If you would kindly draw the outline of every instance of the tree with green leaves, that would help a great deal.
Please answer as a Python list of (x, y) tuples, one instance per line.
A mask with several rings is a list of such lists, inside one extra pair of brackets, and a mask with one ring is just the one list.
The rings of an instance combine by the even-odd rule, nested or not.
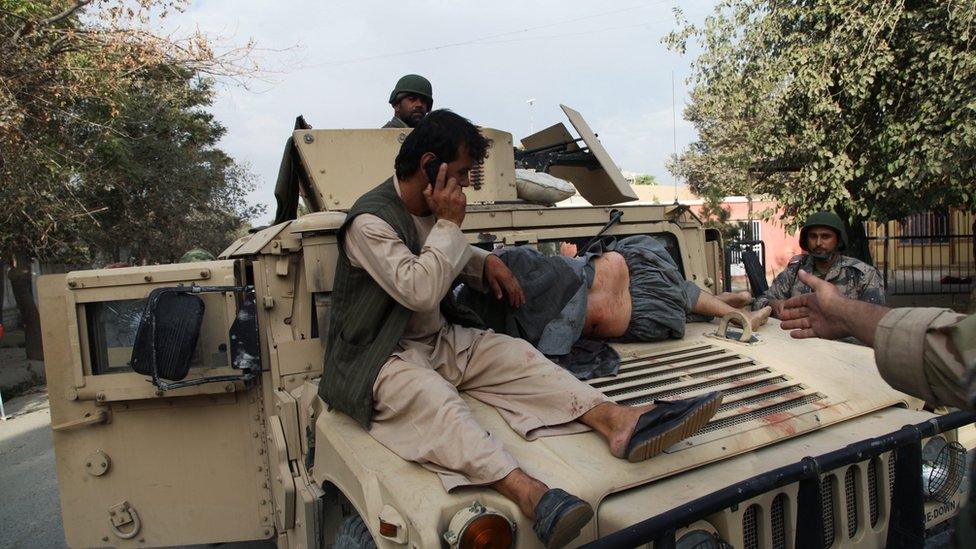
[(724, 0), (701, 25), (690, 24), (679, 14), (680, 28), (664, 39), (673, 49), (684, 53), (691, 42), (702, 50), (693, 64), (691, 100), (684, 114), (696, 127), (699, 137), (669, 167), (699, 194), (773, 196), (796, 225), (812, 212), (824, 209), (834, 210), (850, 223), (850, 234), (863, 243), (863, 219), (885, 221), (945, 205), (976, 209), (976, 47), (976, 0), (936, 2), (854, 0), (846, 2), (799, 2), (775, 0)]
[(98, 176), (85, 185), (83, 201), (90, 210), (108, 208), (94, 217), (98, 223), (89, 225), (85, 241), (108, 261), (139, 263), (174, 263), (188, 250), (197, 246), (217, 254), (235, 238), (243, 224), (264, 211), (263, 207), (249, 206), (244, 197), (254, 187), (249, 172), (216, 146), (226, 130), (205, 110), (213, 100), (213, 83), (208, 79), (195, 78), (190, 70), (169, 67), (153, 83), (131, 93), (121, 105), (117, 124), (121, 134), (107, 136), (92, 149), (93, 162), (99, 166)]
[[(249, 213), (240, 202), (249, 185), (245, 171), (213, 145), (223, 130), (203, 112), (213, 95), (205, 76), (247, 78), (255, 70), (248, 62), (251, 44), (217, 54), (206, 37), (196, 34), (180, 38), (151, 31), (155, 19), (183, 9), (184, 0), (0, 0), (0, 205), (0, 257), (8, 262), (10, 279), (25, 328), (28, 359), (42, 358), (39, 321), (32, 293), (30, 265), (33, 260), (87, 264), (101, 254), (111, 255), (114, 241), (130, 239), (144, 261), (167, 260), (187, 250), (164, 252), (152, 243), (188, 244), (173, 234), (151, 238), (135, 230), (145, 225), (145, 215), (155, 216), (163, 229), (202, 220), (213, 235), (222, 235)], [(175, 183), (180, 176), (200, 177), (193, 193)], [(173, 197), (182, 192), (182, 216)], [(168, 155), (172, 166), (153, 154)], [(177, 153), (190, 153), (190, 157), (176, 161)]]
[(639, 174), (634, 176), (633, 183), (635, 185), (657, 185), (657, 182), (655, 176), (648, 174)]

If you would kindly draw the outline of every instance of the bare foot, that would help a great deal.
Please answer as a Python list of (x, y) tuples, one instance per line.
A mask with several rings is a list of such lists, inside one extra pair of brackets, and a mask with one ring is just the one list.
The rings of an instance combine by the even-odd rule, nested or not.
[(766, 323), (771, 315), (772, 309), (769, 305), (757, 311), (745, 311), (746, 316), (749, 318), (751, 327), (754, 331)]
[(740, 291), (738, 292), (725, 292), (721, 293), (716, 296), (719, 300), (735, 308), (742, 308), (750, 304), (753, 299), (751, 293), (747, 291)]
[[(716, 412), (722, 401), (721, 393), (713, 392), (684, 401), (673, 401), (667, 406), (679, 406), (674, 410), (681, 415), (667, 420), (669, 424), (654, 426), (655, 431), (636, 433), (641, 416), (658, 406), (652, 404), (633, 408), (610, 404), (599, 405), (580, 418), (585, 423), (593, 427), (607, 439), (610, 452), (616, 457), (633, 462), (642, 461), (657, 455), (666, 448), (692, 435), (708, 422)], [(639, 440), (635, 440), (634, 436), (640, 436)]]
[(608, 444), (611, 454), (617, 458), (626, 459), (628, 446), (634, 434), (640, 416), (656, 407), (654, 404), (639, 407), (625, 408), (628, 412), (619, 429), (610, 437), (608, 437)]
[(607, 402), (596, 406), (579, 418), (581, 422), (591, 427), (603, 436), (607, 441), (611, 454), (619, 458), (626, 458), (626, 450), (641, 415), (655, 407), (653, 404), (636, 407), (621, 406), (611, 402)]

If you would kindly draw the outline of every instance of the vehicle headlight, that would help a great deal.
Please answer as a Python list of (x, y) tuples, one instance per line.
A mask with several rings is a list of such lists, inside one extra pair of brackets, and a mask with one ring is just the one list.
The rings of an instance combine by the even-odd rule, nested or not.
[(948, 502), (958, 489), (964, 476), (966, 456), (965, 448), (957, 442), (949, 442), (941, 436), (936, 436), (929, 439), (922, 448), (922, 482), (923, 492), (926, 498), (944, 503)]
[(677, 532), (676, 539), (676, 549), (730, 549), (732, 546), (723, 540), (714, 527), (710, 523), (700, 520), (684, 529)]
[(444, 535), (444, 539), (452, 548), (465, 549), (506, 549), (514, 545), (515, 537), (515, 524), (500, 512), (475, 501), (471, 505), (460, 510), (453, 516), (449, 524), (448, 530)]

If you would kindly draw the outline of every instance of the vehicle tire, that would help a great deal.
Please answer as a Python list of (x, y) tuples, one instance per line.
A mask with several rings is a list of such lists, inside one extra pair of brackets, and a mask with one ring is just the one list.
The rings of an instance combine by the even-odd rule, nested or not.
[(333, 549), (376, 549), (376, 545), (369, 531), (362, 518), (357, 514), (345, 519), (339, 527), (336, 533), (333, 543)]

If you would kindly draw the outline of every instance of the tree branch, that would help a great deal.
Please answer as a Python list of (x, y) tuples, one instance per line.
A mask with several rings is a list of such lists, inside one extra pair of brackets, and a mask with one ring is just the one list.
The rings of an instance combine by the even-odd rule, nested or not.
[(79, 9), (92, 2), (92, 0), (76, 0), (76, 2), (61, 12), (51, 17), (37, 21), (26, 21), (11, 37), (8, 41), (9, 46), (15, 45), (23, 36), (32, 32), (38, 28), (51, 25), (73, 15)]
[(58, 22), (74, 14), (78, 10), (91, 2), (93, 0), (78, 0), (73, 4), (60, 13), (49, 18), (37, 22), (37, 26), (47, 26)]

